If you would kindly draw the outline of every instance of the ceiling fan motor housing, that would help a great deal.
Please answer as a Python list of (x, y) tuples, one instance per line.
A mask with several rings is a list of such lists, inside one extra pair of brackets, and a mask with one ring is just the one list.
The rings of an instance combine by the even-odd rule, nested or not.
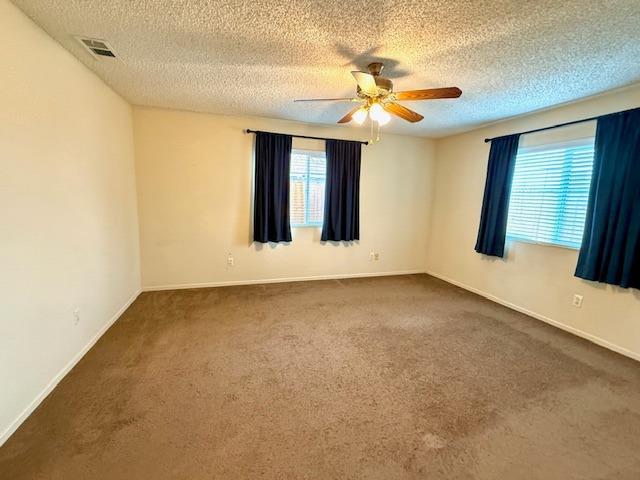
[(385, 90), (387, 93), (391, 93), (393, 90), (393, 84), (391, 80), (385, 77), (379, 76), (374, 76), (375, 81), (378, 88), (381, 89)]
[(374, 63), (370, 63), (367, 67), (371, 75), (376, 76), (380, 75), (382, 71), (384, 68), (384, 64), (380, 62), (372, 62)]
[(370, 73), (374, 78), (376, 85), (379, 89), (383, 90), (382, 95), (390, 93), (393, 91), (393, 84), (391, 80), (385, 77), (381, 76), (381, 73), (384, 68), (384, 64), (380, 62), (372, 62), (367, 67)]

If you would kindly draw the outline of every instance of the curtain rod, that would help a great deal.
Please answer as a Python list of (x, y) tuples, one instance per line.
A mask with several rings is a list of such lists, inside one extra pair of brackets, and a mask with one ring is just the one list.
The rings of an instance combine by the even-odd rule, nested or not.
[[(339, 139), (328, 138), (311, 136), (297, 135), (290, 135), (291, 137), (300, 138), (320, 140), (341, 140)], [(248, 129), (244, 131), (246, 132), (244, 133), (274, 133), (272, 132), (259, 131)], [(369, 143), (368, 141), (348, 140), (345, 141), (353, 141), (364, 145), (368, 145)], [(288, 135), (290, 134), (285, 134)]]
[[(597, 120), (602, 117), (616, 114), (629, 112), (638, 109), (634, 108), (623, 111), (600, 115), (582, 119), (566, 122), (546, 127), (543, 127), (517, 133), (518, 135), (522, 135), (539, 132), (566, 126)], [(484, 141), (486, 143), (493, 141), (492, 140), (505, 137), (510, 135), (503, 135), (499, 136), (490, 138), (485, 138)]]

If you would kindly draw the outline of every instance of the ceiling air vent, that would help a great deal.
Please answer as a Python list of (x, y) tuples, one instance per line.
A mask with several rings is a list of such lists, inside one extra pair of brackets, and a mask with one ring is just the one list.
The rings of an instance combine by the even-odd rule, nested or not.
[(101, 57), (107, 57), (116, 58), (115, 54), (112, 47), (104, 40), (90, 38), (77, 36), (76, 38), (90, 54), (96, 58)]

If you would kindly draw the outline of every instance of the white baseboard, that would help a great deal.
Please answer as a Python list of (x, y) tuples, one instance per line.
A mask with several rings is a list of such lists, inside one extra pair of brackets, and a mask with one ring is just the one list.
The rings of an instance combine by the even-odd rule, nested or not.
[(608, 349), (638, 361), (640, 361), (640, 354), (637, 353), (615, 344), (589, 333), (563, 323), (535, 312), (519, 306), (488, 293), (455, 280), (434, 272), (426, 271), (427, 274), (454, 285), (479, 295), (504, 306), (537, 319), (594, 343)]
[(378, 272), (339, 274), (298, 277), (256, 279), (229, 281), (198, 283), (142, 286), (142, 292), (170, 290), (205, 288), (231, 286), (279, 283), (309, 281), (339, 279), (387, 276), (415, 274), (426, 273), (421, 269), (417, 270), (406, 270), (400, 271)]
[(82, 358), (137, 298), (141, 292), (139, 288), (127, 301), (83, 348), (60, 370), (50, 382), (10, 425), (0, 434), (0, 445), (1, 447), (19, 427), (35, 410), (40, 404), (53, 390), (57, 385)]

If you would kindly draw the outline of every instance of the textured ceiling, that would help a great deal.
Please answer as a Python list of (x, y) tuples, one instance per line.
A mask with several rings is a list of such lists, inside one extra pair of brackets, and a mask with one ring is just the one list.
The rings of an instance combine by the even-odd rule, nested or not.
[[(227, 114), (244, 114), (317, 123), (333, 123), (350, 109), (350, 104), (293, 104), (293, 98), (352, 96), (356, 87), (349, 70), (362, 69), (373, 59), (386, 62), (385, 74), (394, 80), (396, 90), (458, 85), (464, 93), (460, 99), (405, 103), (426, 117), (420, 124), (409, 124), (395, 117), (384, 130), (415, 135), (438, 136), (464, 130), (481, 124), (566, 102), (640, 81), (640, 0), (474, 0), (459, 1), (407, 0), (220, 0), (216, 1), (144, 0), (13, 0), (16, 5), (123, 96), (134, 104)], [(109, 59), (94, 60), (73, 38), (73, 34), (107, 39), (123, 62)]]

